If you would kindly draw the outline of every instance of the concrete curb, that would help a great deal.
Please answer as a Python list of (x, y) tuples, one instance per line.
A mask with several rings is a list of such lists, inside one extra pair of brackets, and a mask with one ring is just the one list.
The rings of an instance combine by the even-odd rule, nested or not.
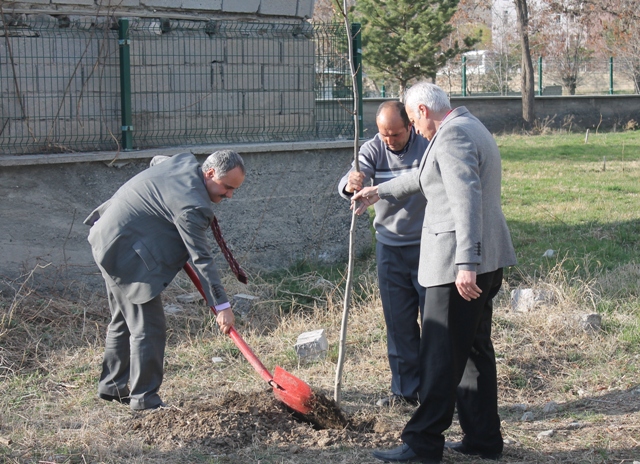
[[(321, 140), (319, 141), (287, 142), (281, 143), (227, 144), (178, 146), (129, 151), (101, 151), (66, 154), (5, 155), (0, 155), (0, 166), (8, 167), (14, 166), (49, 165), (57, 164), (78, 163), (102, 161), (112, 163), (143, 159), (150, 159), (157, 155), (171, 155), (183, 152), (190, 152), (196, 155), (207, 155), (221, 149), (230, 149), (240, 153), (273, 153), (293, 151), (342, 149), (354, 146), (354, 140)], [(360, 144), (365, 141), (361, 139)]]

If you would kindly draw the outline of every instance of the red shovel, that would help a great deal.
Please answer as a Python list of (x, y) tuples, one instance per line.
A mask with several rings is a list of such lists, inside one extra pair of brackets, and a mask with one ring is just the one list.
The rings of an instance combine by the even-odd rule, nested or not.
[[(276, 366), (273, 377), (234, 328), (232, 327), (228, 334), (238, 348), (249, 362), (260, 375), (273, 389), (276, 398), (295, 411), (305, 415), (312, 410), (314, 402), (314, 395), (310, 386), (300, 379), (294, 376), (278, 366)], [(194, 270), (188, 262), (184, 266), (185, 271), (206, 301), (206, 297), (203, 290), (200, 280)], [(217, 315), (215, 308), (211, 306), (210, 309)]]

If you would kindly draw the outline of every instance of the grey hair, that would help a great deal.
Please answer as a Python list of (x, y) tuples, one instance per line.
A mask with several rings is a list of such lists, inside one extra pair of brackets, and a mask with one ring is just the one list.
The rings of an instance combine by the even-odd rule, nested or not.
[(412, 86), (405, 91), (404, 100), (405, 105), (414, 113), (419, 115), (418, 105), (423, 104), (432, 112), (436, 114), (440, 114), (451, 110), (449, 99), (445, 91), (438, 86), (432, 83), (426, 81), (422, 81)]
[(209, 155), (202, 165), (203, 172), (206, 172), (213, 168), (215, 170), (216, 176), (219, 179), (224, 176), (230, 171), (238, 167), (240, 168), (243, 174), (246, 174), (243, 160), (238, 153), (231, 150), (220, 150)]

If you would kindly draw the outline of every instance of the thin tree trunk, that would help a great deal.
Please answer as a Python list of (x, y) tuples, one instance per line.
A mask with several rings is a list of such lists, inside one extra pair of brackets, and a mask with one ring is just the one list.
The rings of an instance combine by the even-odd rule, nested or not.
[[(342, 377), (342, 373), (346, 351), (346, 341), (349, 311), (351, 299), (352, 288), (353, 272), (355, 233), (357, 216), (354, 208), (352, 213), (351, 224), (349, 235), (349, 254), (348, 265), (343, 306), (343, 314), (340, 333), (339, 353), (336, 371), (334, 395), (334, 399), (338, 407), (340, 407), (341, 397)], [(359, 146), (359, 117), (358, 113), (359, 101), (359, 95), (353, 53), (353, 39), (350, 25), (347, 14), (347, 0), (343, 0), (342, 13), (348, 38), (349, 62), (351, 74), (354, 102), (353, 112), (354, 122), (354, 166), (356, 171), (360, 171), (358, 158)]]
[(528, 11), (527, 0), (513, 0), (516, 6), (518, 30), (521, 39), (522, 57), (521, 87), (522, 101), (522, 116), (527, 127), (531, 126), (535, 119), (535, 105), (534, 72), (529, 44), (528, 27)]

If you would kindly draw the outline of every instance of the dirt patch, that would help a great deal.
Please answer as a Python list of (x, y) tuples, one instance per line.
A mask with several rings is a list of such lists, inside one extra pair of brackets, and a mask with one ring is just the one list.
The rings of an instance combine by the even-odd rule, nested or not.
[(294, 452), (298, 449), (313, 447), (326, 447), (336, 443), (357, 445), (367, 447), (383, 446), (397, 443), (398, 435), (397, 430), (391, 432), (389, 427), (379, 423), (375, 416), (350, 417), (338, 409), (333, 401), (317, 393), (314, 411), (303, 418), (275, 398), (271, 390), (246, 395), (231, 391), (221, 398), (202, 398), (164, 409), (137, 413), (131, 424), (131, 432), (142, 437), (147, 444), (166, 449), (187, 444), (201, 446), (217, 453), (229, 455), (238, 450), (256, 444), (279, 448), (283, 447)]
[(340, 429), (349, 426), (349, 423), (335, 401), (330, 399), (318, 392), (314, 392), (311, 404), (311, 411), (305, 415), (294, 412), (294, 416), (303, 421), (308, 422), (313, 425), (317, 430), (328, 429)]

